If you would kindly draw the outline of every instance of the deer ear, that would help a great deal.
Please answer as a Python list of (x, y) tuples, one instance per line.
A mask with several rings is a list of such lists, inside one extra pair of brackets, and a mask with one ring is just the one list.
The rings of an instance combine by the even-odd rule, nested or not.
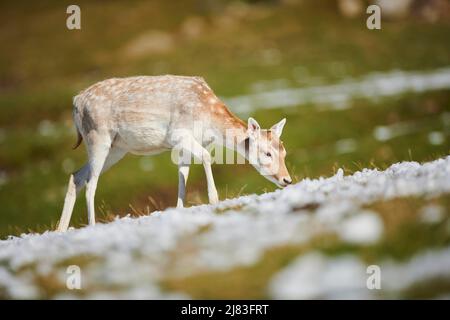
[(271, 127), (271, 130), (279, 137), (281, 136), (284, 126), (286, 122), (286, 119), (284, 118), (279, 122)]
[(257, 121), (254, 119), (250, 117), (248, 120), (248, 127), (247, 132), (249, 136), (249, 137), (254, 139), (258, 137), (259, 137), (260, 131), (260, 127)]

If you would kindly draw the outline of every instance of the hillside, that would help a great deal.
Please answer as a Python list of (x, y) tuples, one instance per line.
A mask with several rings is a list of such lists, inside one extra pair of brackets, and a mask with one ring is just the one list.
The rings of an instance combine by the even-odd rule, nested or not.
[[(70, 230), (65, 235), (50, 231), (40, 234), (24, 234), (0, 242), (0, 297), (5, 298), (164, 298), (382, 298), (425, 297), (429, 298), (450, 297), (450, 156), (427, 163), (405, 162), (392, 165), (387, 170), (367, 169), (346, 176), (341, 168), (331, 177), (311, 180), (307, 178), (285, 189), (259, 195), (251, 195), (223, 201), (215, 206), (203, 205), (182, 209), (168, 209), (137, 218), (123, 217), (110, 223)], [(381, 290), (370, 290), (366, 288), (367, 266), (376, 264), (381, 269)], [(81, 269), (81, 290), (70, 290), (66, 288), (67, 267), (75, 264)]]
[[(48, 0), (23, 2), (0, 1), (0, 42), (7, 44), (8, 49), (0, 51), (0, 238), (51, 229), (58, 221), (66, 192), (69, 175), (83, 166), (87, 160), (85, 147), (70, 149), (77, 139), (72, 116), (72, 98), (82, 90), (106, 78), (171, 74), (202, 77), (233, 113), (245, 121), (251, 116), (267, 129), (285, 117), (287, 121), (282, 138), (287, 151), (286, 164), (294, 182), (331, 175), (340, 167), (347, 174), (366, 168), (386, 169), (391, 164), (404, 161), (426, 162), (449, 155), (450, 149), (450, 21), (448, 17), (431, 21), (414, 13), (400, 19), (383, 19), (381, 31), (366, 28), (367, 11), (361, 6), (359, 15), (348, 17), (337, 3), (368, 3), (361, 0), (340, 1), (258, 0), (184, 0), (182, 5), (175, 1), (153, 0), (106, 1), (77, 0), (81, 10), (81, 30), (70, 30), (66, 28), (67, 7), (71, 2)], [(101, 177), (96, 195), (98, 221), (110, 221), (114, 216), (137, 215), (173, 207), (176, 203), (178, 174), (168, 152), (159, 155), (139, 157), (128, 155)], [(221, 198), (234, 198), (239, 195), (268, 193), (275, 190), (275, 185), (259, 176), (250, 165), (225, 166), (214, 167), (215, 181)], [(205, 203), (207, 199), (203, 167), (192, 165), (186, 202), (191, 206)], [(72, 225), (79, 228), (86, 224), (85, 201), (81, 199), (75, 204)], [(430, 4), (426, 15), (436, 11), (435, 4), (449, 1), (413, 1)]]

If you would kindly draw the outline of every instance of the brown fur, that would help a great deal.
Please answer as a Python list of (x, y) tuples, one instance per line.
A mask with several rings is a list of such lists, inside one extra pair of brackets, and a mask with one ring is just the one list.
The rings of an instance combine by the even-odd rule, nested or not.
[(226, 128), (247, 128), (246, 123), (239, 118), (230, 111), (226, 106), (213, 92), (202, 78), (197, 78), (197, 84), (192, 87), (192, 88), (197, 94), (201, 101), (203, 105), (202, 109), (206, 113), (211, 114), (213, 122), (217, 124), (219, 127)]

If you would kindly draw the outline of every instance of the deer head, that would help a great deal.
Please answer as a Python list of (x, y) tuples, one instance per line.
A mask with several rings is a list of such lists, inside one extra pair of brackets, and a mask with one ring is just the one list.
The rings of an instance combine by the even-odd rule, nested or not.
[(248, 144), (246, 148), (248, 151), (248, 159), (258, 172), (270, 181), (280, 187), (284, 187), (292, 183), (292, 181), (285, 164), (286, 151), (280, 138), (287, 119), (284, 119), (274, 125), (269, 129), (261, 129), (257, 121), (253, 118), (249, 118), (247, 131), (248, 137)]

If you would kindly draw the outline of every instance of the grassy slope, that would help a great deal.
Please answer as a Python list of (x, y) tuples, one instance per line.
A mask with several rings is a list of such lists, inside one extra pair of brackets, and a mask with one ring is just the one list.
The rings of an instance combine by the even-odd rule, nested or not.
[[(83, 31), (68, 31), (64, 26), (66, 2), (42, 1), (31, 4), (1, 4), (0, 41), (8, 44), (8, 49), (0, 52), (0, 154), (0, 169), (8, 174), (8, 183), (0, 187), (1, 216), (0, 221), (0, 236), (27, 230), (43, 230), (58, 220), (68, 176), (61, 167), (63, 162), (74, 169), (82, 165), (85, 157), (84, 149), (69, 151), (75, 139), (71, 121), (71, 97), (86, 85), (111, 76), (170, 73), (203, 75), (219, 95), (229, 96), (249, 92), (252, 84), (262, 80), (285, 79), (289, 85), (298, 86), (335, 82), (345, 76), (359, 76), (375, 70), (379, 71), (395, 69), (424, 70), (450, 65), (450, 44), (447, 40), (450, 29), (449, 23), (428, 24), (412, 21), (384, 22), (382, 32), (366, 30), (364, 19), (342, 20), (329, 0), (305, 7), (288, 7), (272, 5), (257, 5), (255, 11), (240, 15), (238, 10), (214, 9), (194, 1), (183, 2), (183, 9), (165, 1), (134, 1), (127, 4), (120, 2), (81, 1)], [(413, 94), (375, 102), (360, 100), (352, 102), (353, 109), (337, 111), (318, 111), (312, 106), (257, 112), (253, 115), (266, 127), (285, 116), (289, 119), (283, 138), (289, 152), (287, 162), (297, 179), (331, 173), (338, 166), (351, 170), (374, 165), (381, 167), (402, 160), (430, 160), (449, 153), (449, 127), (444, 124), (442, 114), (450, 111), (449, 101), (450, 91), (445, 91), (417, 95)], [(141, 158), (129, 156), (101, 178), (97, 196), (98, 206), (104, 202), (103, 217), (110, 212), (121, 214), (129, 211), (128, 204), (132, 203), (139, 211), (154, 207), (147, 198), (149, 194), (163, 207), (175, 204), (176, 171), (167, 154), (152, 158), (153, 171), (143, 171)], [(237, 195), (244, 185), (243, 193), (263, 192), (274, 188), (246, 166), (223, 166), (215, 168), (220, 197)], [(164, 30), (176, 38), (176, 46), (165, 54), (150, 54), (140, 58), (130, 58), (120, 54), (123, 45), (143, 32), (152, 29)], [(382, 143), (375, 140), (372, 133), (376, 126), (396, 123), (411, 120), (420, 127), (417, 132)], [(194, 203), (205, 200), (202, 168), (194, 168), (189, 185), (189, 201)], [(180, 27), (185, 18), (194, 15), (203, 17), (206, 27), (196, 39), (183, 36)], [(360, 147), (353, 153), (339, 155), (335, 153), (334, 141), (346, 138), (355, 139)], [(440, 131), (446, 134), (445, 143), (435, 146), (427, 142), (430, 131)], [(36, 134), (44, 119), (53, 121), (55, 127), (49, 137)], [(78, 201), (74, 217), (77, 226), (85, 222), (84, 201)], [(279, 63), (271, 64), (264, 62), (268, 53), (276, 56)], [(230, 172), (236, 173), (230, 180)]]
[[(168, 278), (162, 281), (161, 286), (168, 291), (184, 292), (194, 299), (269, 299), (267, 289), (269, 282), (276, 273), (294, 261), (297, 257), (310, 251), (320, 251), (330, 256), (349, 253), (361, 258), (368, 264), (378, 263), (380, 260), (392, 258), (398, 261), (404, 261), (424, 249), (433, 249), (445, 247), (450, 244), (450, 235), (448, 231), (450, 215), (450, 201), (448, 195), (429, 199), (414, 197), (401, 198), (385, 201), (378, 201), (366, 208), (380, 215), (386, 228), (385, 234), (382, 241), (374, 245), (366, 246), (351, 245), (341, 242), (333, 235), (323, 235), (310, 241), (303, 245), (288, 245), (274, 248), (266, 251), (264, 256), (254, 265), (233, 268), (227, 271), (207, 272), (183, 278)], [(449, 279), (434, 279), (397, 293), (397, 297), (429, 299), (447, 293), (450, 283)], [(424, 224), (420, 219), (420, 213), (423, 208), (430, 205), (439, 206), (443, 209), (445, 216), (439, 223), (431, 224)], [(381, 291), (381, 297), (388, 298), (385, 293)], [(310, 213), (314, 214), (313, 208)]]

